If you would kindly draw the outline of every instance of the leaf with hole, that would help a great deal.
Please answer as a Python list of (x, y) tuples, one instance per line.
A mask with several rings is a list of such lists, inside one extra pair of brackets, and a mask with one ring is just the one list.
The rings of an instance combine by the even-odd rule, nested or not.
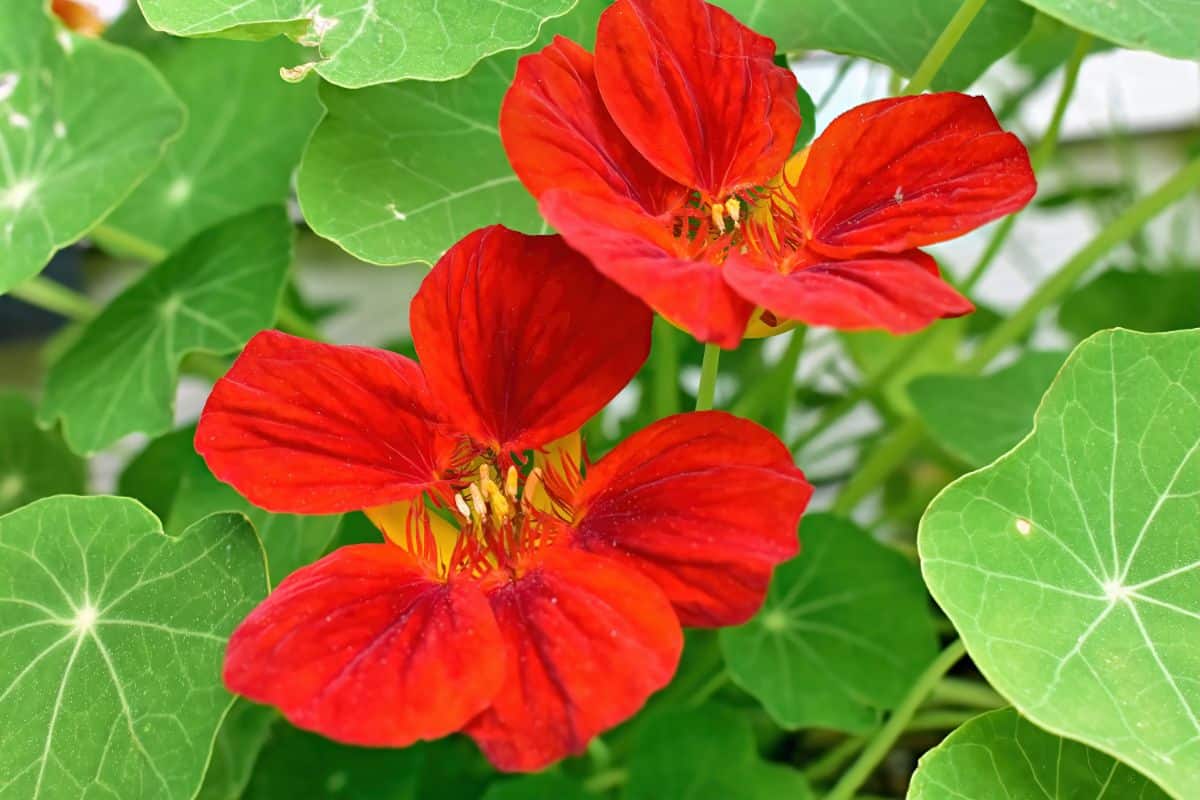
[(291, 258), (292, 227), (281, 207), (268, 207), (242, 215), (200, 234), (125, 290), (88, 324), (79, 339), (51, 367), (38, 419), (44, 426), (62, 418), (64, 438), (77, 453), (91, 453), (108, 446), (124, 435), (136, 431), (157, 435), (171, 429), (175, 388), (180, 361), (189, 353), (198, 351), (220, 354), (236, 351), (255, 333), (273, 324)]
[[(766, 2), (762, 0), (716, 0), (716, 4), (725, 8), (750, 27), (773, 38), (781, 51), (827, 50), (871, 59), (886, 64), (903, 75), (911, 76), (961, 4), (961, 0), (910, 0), (900, 6), (892, 0), (859, 0), (831, 3), (826, 0), (792, 0), (788, 2)], [(938, 90), (961, 90), (967, 88), (993, 63), (1015, 48), (1029, 31), (1033, 15), (1030, 9), (1017, 0), (988, 0), (934, 78), (933, 87)]]
[(1200, 549), (1200, 330), (1148, 335), (1120, 330), (1095, 335), (1076, 348), (1040, 404), (1032, 434), (997, 462), (948, 486), (927, 510), (920, 527), (919, 544), (926, 583), (963, 638), (972, 659), (993, 686), (1032, 722), (1054, 733), (1084, 742), (1134, 767), (1180, 799), (1200, 796), (1200, 682)]
[(0, 90), (0, 293), (8, 290), (40, 271), (55, 251), (77, 240), (120, 203), (155, 166), (168, 143), (182, 128), (185, 112), (161, 76), (139, 56), (123, 48), (60, 30), (47, 15), (45, 2), (9, 2), (0, 16)]
[(68, 449), (56, 431), (43, 431), (35, 423), (33, 406), (23, 396), (3, 393), (0, 397), (0, 515), (41, 497), (57, 494), (79, 494), (85, 492), (85, 466), (83, 461)]
[(317, 49), (309, 54), (317, 72), (328, 82), (349, 88), (407, 80), (440, 81), (465, 75), (481, 59), (492, 54), (526, 46), (536, 38), (543, 23), (570, 10), (576, 0), (334, 0), (243, 0), (234, 4), (226, 0), (138, 0), (146, 18), (156, 28), (181, 37), (217, 34), (234, 38), (258, 38), (286, 34)]
[(222, 686), (220, 673), (227, 636), (267, 591), (261, 550), (251, 526), (241, 515), (213, 515), (176, 537), (165, 536), (158, 520), (136, 501), (125, 498), (60, 496), (41, 500), (0, 518), (0, 637), (4, 638), (5, 656), (0, 662), (0, 776), (0, 798), (47, 800), (72, 797), (119, 797), (125, 800), (190, 800), (199, 787), (218, 726), (233, 700)]
[(720, 631), (721, 648), (732, 679), (759, 700), (774, 720), (785, 728), (822, 727), (865, 733), (876, 725), (882, 711), (894, 708), (937, 652), (937, 640), (917, 568), (898, 552), (883, 545), (850, 522), (823, 513), (806, 516), (801, 525), (802, 554), (777, 568), (763, 608), (748, 624)]
[(950, 798), (1043, 798), (1056, 800), (1166, 800), (1166, 795), (1143, 776), (1108, 756), (1084, 745), (1057, 737), (1040, 729), (1011, 709), (1003, 709), (984, 714), (967, 722), (923, 756), (913, 777), (907, 795), (907, 800), (943, 800)]

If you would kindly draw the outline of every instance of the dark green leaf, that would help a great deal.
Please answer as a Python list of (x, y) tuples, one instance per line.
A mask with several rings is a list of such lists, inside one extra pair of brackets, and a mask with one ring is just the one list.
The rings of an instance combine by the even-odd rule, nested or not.
[(201, 788), (194, 800), (239, 800), (249, 780), (260, 750), (264, 746), (272, 725), (279, 717), (272, 708), (253, 704), (239, 697), (235, 702), (218, 732), (213, 749), (213, 754)]
[(33, 407), (25, 398), (14, 394), (2, 394), (0, 398), (0, 515), (41, 497), (56, 494), (82, 494), (85, 489), (85, 466), (83, 461), (68, 449), (57, 432), (43, 431), (35, 424)]
[(587, 794), (580, 784), (560, 775), (552, 774), (540, 774), (502, 780), (492, 785), (484, 796), (482, 800), (595, 800), (595, 796)]
[(1145, 332), (1169, 331), (1200, 326), (1200, 271), (1192, 268), (1155, 272), (1144, 270), (1111, 270), (1104, 273), (1066, 298), (1059, 311), (1058, 324), (1065, 330), (1082, 339), (1100, 330), (1113, 327), (1122, 327)]

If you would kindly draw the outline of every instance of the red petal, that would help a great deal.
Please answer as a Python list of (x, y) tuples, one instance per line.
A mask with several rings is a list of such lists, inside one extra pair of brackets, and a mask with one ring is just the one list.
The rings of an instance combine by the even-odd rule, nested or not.
[(911, 333), (925, 327), (937, 319), (964, 315), (975, 309), (970, 302), (939, 277), (933, 259), (919, 250), (898, 254), (869, 254), (847, 261), (826, 260), (815, 254), (807, 254), (809, 260), (787, 275), (761, 260), (740, 255), (730, 256), (725, 265), (727, 279), (746, 297), (767, 309), (782, 320), (798, 320), (808, 324), (828, 326), (843, 330), (884, 329), (896, 334)]
[(504, 452), (535, 448), (574, 431), (610, 401), (641, 367), (649, 352), (652, 317), (649, 308), (603, 276), (557, 236), (529, 236), (494, 225), (468, 235), (447, 252), (424, 281), (412, 304), (410, 316), (414, 342), (426, 375), (449, 421), (481, 443)]
[(736, 624), (747, 620), (762, 604), (773, 566), (797, 553), (797, 525), (813, 490), (781, 441), (760, 425), (722, 412), (696, 412), (666, 418), (631, 436), (590, 469), (574, 503), (577, 521), (573, 542), (590, 551), (614, 555), (653, 579), (668, 595), (685, 626), (715, 626)]
[(491, 605), (505, 642), (508, 664), (514, 665), (491, 706), (465, 728), (495, 766), (504, 770), (535, 771), (566, 756), (584, 751), (590, 738), (632, 716), (652, 693), (670, 681), (678, 662), (682, 646), (682, 630), (668, 602), (652, 582), (615, 562), (558, 546), (530, 556), (519, 579), (502, 585), (490, 593)]
[(830, 256), (848, 256), (871, 250), (898, 252), (950, 239), (1023, 207), (1034, 196), (1036, 185), (1025, 146), (1014, 135), (1004, 132), (984, 99), (954, 92), (886, 99), (859, 106), (837, 118), (814, 143), (795, 189), (803, 225), (810, 231), (810, 246)]
[(620, 203), (553, 189), (543, 195), (539, 208), (545, 217), (573, 247), (588, 257), (596, 268), (702, 342), (712, 342), (727, 348), (737, 347), (754, 308), (727, 285), (718, 266), (709, 262), (677, 255), (677, 244), (663, 221), (647, 216), (631, 203)]
[(738, 189), (764, 183), (778, 172), (791, 151), (801, 120), (796, 96), (797, 80), (790, 70), (774, 65), (775, 43), (755, 33), (726, 12), (700, 0), (618, 0), (601, 15), (597, 36), (596, 73), (603, 99), (618, 126), (645, 157), (668, 176), (719, 201)]
[(201, 416), (194, 443), (216, 477), (232, 485), (254, 504), (275, 512), (304, 513), (336, 513), (376, 506), (415, 496), (436, 482), (449, 457), (448, 442), (435, 434), (428, 389), (418, 364), (397, 354), (369, 348), (327, 345), (268, 330), (251, 339), (226, 376), (217, 382)]
[(468, 582), (438, 582), (404, 550), (385, 543), (347, 546), (292, 574), (235, 630), (227, 649), (224, 677), (227, 688), (254, 701), (278, 707), (293, 724), (343, 742), (360, 745), (402, 747), (421, 739), (434, 739), (458, 730), (486, 706), (499, 688), (506, 672), (500, 635), (485, 596)]
[(658, 171), (642, 157), (615, 125), (603, 103), (595, 80), (592, 55), (570, 40), (558, 37), (540, 52), (520, 58), (514, 80), (505, 97), (500, 114), (500, 128), (504, 146), (516, 173), (535, 198), (552, 188), (592, 193), (612, 193), (632, 199), (654, 216), (677, 208), (688, 191)]

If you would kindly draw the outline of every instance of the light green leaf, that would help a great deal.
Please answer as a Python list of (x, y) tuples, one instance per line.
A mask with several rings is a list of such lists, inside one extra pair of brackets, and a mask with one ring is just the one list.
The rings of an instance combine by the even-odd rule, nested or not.
[(1015, 446), (1032, 429), (1034, 413), (1038, 404), (1066, 357), (1064, 352), (1026, 352), (1013, 364), (986, 376), (946, 375), (928, 375), (917, 378), (908, 387), (910, 398), (918, 414), (938, 443), (973, 467), (985, 465)]
[(926, 583), (961, 635), (972, 658), (991, 684), (1036, 725), (1098, 748), (1146, 774), (1179, 799), (1200, 797), (1200, 584), (1200, 331), (1145, 335), (1121, 330), (1098, 334), (1077, 347), (1041, 403), (1031, 435), (996, 463), (949, 486), (929, 507), (920, 527), (919, 544)]
[[(962, 0), (911, 0), (899, 6), (892, 0), (791, 0), (787, 2), (766, 2), (762, 0), (716, 0), (716, 5), (724, 7), (749, 26), (775, 40), (780, 51), (826, 50), (864, 57), (884, 63), (907, 77), (913, 73), (960, 5)], [(932, 86), (940, 90), (961, 90), (969, 86), (993, 63), (1017, 46), (1030, 29), (1033, 13), (1018, 0), (988, 0), (936, 76)]]
[(273, 323), (291, 257), (292, 228), (281, 207), (259, 209), (203, 232), (128, 288), (87, 325), (79, 339), (51, 368), (39, 417), (44, 426), (62, 418), (64, 437), (75, 452), (92, 453), (135, 431), (156, 435), (171, 429), (174, 395), (179, 363), (187, 353), (198, 351), (221, 354), (238, 350), (250, 336)]
[(881, 331), (841, 332), (840, 336), (851, 357), (869, 381), (875, 385), (876, 391), (892, 410), (902, 414), (911, 413), (913, 409), (907, 390), (908, 384), (917, 377), (943, 370), (947, 364), (954, 363), (970, 317), (940, 321), (923, 331), (903, 336), (897, 336)]
[(0, 518), (0, 631), (6, 654), (0, 662), (0, 774), (0, 799), (48, 800), (82, 797), (116, 797), (126, 800), (189, 800), (200, 785), (216, 731), (232, 701), (219, 679), (226, 640), (234, 627), (266, 593), (262, 553), (251, 526), (241, 515), (216, 515), (199, 522), (178, 538), (166, 537), (158, 520), (136, 501), (125, 498), (59, 496), (36, 502)]
[[(464, 78), (443, 83), (400, 83), (353, 92), (326, 85), (321, 88), (321, 99), (327, 110), (303, 157), (298, 180), (298, 195), (306, 219), (316, 233), (332, 240), (360, 259), (379, 264), (433, 263), (456, 241), (476, 228), (496, 223), (534, 234), (547, 230), (531, 197), (513, 173), (501, 143), (497, 126), (500, 104), (514, 74), (517, 54), (507, 53), (486, 60)], [(584, 0), (570, 15), (547, 26), (537, 47), (557, 32), (580, 41), (592, 37), (603, 0)]]
[(623, 800), (782, 800), (810, 800), (813, 796), (801, 772), (761, 760), (756, 751), (753, 732), (747, 719), (729, 708), (711, 705), (693, 709), (663, 712), (648, 718), (638, 731), (629, 764), (629, 778)]
[(1093, 0), (1022, 0), (1029, 5), (1076, 28), (1130, 48), (1149, 50), (1173, 57), (1188, 59), (1200, 58), (1200, 14), (1194, 0), (1107, 0), (1100, 2)]
[(856, 732), (869, 731), (877, 722), (881, 711), (893, 708), (937, 652), (937, 641), (920, 577), (915, 566), (901, 554), (881, 544), (853, 524), (829, 515), (807, 515), (801, 525), (802, 554), (777, 568), (764, 607), (748, 624), (720, 631), (721, 647), (732, 679), (760, 701), (774, 720), (785, 728), (824, 727)]
[(1132, 270), (1109, 270), (1068, 296), (1059, 310), (1058, 322), (1063, 329), (1081, 339), (1105, 328), (1122, 327), (1144, 332), (1156, 332), (1200, 327), (1200, 269), (1175, 269), (1164, 271)]
[(163, 80), (140, 56), (113, 45), (57, 29), (46, 13), (46, 2), (6, 2), (0, 21), (0, 155), (0, 293), (35, 275), (58, 249), (77, 240), (110, 211), (149, 173), (184, 122), (184, 111)]
[(956, 798), (1042, 798), (1052, 800), (1166, 800), (1166, 795), (1143, 776), (1106, 755), (1076, 742), (1059, 738), (1036, 727), (1011, 709), (1000, 709), (972, 719), (953, 732), (940, 745), (924, 754), (912, 779), (907, 796), (908, 800), (949, 800)]
[(289, 194), (290, 180), (306, 141), (320, 114), (315, 80), (292, 85), (279, 78), (278, 64), (297, 57), (301, 49), (282, 38), (260, 44), (214, 40), (180, 41), (155, 36), (145, 47), (145, 54), (162, 73), (188, 109), (188, 123), (181, 138), (171, 145), (159, 166), (96, 231), (97, 241), (119, 251), (127, 240), (135, 239), (141, 250), (171, 251), (203, 229), (263, 205), (284, 203)]
[(4, 513), (41, 497), (56, 494), (76, 494), (85, 491), (85, 469), (83, 461), (68, 449), (57, 432), (43, 431), (36, 426), (33, 407), (25, 398), (14, 394), (2, 394), (0, 398), (0, 513)]
[(544, 21), (570, 11), (574, 0), (321, 0), (244, 0), (235, 4), (226, 0), (138, 0), (151, 26), (183, 37), (217, 33), (238, 38), (261, 38), (285, 32), (305, 44), (318, 45), (316, 71), (327, 80), (348, 89), (409, 79), (440, 81), (465, 75), (482, 57), (525, 46), (534, 40)]
[(272, 726), (279, 717), (273, 708), (253, 704), (240, 697), (234, 703), (219, 730), (214, 743), (212, 758), (196, 800), (238, 800), (242, 796), (260, 752), (266, 741)]

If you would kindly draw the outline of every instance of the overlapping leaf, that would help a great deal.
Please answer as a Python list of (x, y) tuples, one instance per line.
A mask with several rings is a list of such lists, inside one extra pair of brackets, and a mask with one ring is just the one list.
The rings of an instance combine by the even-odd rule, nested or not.
[(14, 394), (0, 395), (0, 513), (4, 513), (41, 497), (56, 494), (75, 494), (84, 492), (85, 473), (83, 461), (68, 449), (57, 432), (43, 431), (36, 426), (33, 407), (25, 398)]
[(58, 29), (46, 14), (45, 2), (8, 2), (0, 16), (0, 293), (39, 272), (56, 250), (78, 239), (118, 204), (153, 167), (184, 122), (184, 111), (162, 78), (142, 58), (126, 50)]
[(226, 636), (266, 592), (262, 553), (251, 526), (241, 515), (216, 515), (203, 520), (175, 539), (164, 535), (159, 521), (137, 502), (126, 498), (62, 496), (41, 500), (0, 518), (0, 634), (6, 655), (0, 662), (0, 773), (0, 798), (47, 800), (70, 797), (119, 797), (123, 800), (189, 800), (199, 787), (216, 731), (232, 700), (219, 681)]
[(483, 57), (506, 50), (523, 47), (533, 41), (544, 21), (568, 12), (574, 0), (344, 0), (243, 0), (234, 4), (225, 0), (138, 0), (147, 19), (155, 28), (184, 37), (218, 33), (235, 38), (259, 38), (285, 33), (318, 48), (309, 57), (318, 61), (316, 69), (327, 81), (350, 88), (409, 79), (439, 81), (464, 75)]
[[(497, 126), (500, 104), (515, 71), (516, 54), (500, 54), (481, 63), (466, 77), (442, 83), (402, 83), (351, 92), (330, 86), (322, 87), (321, 98), (327, 110), (303, 157), (297, 189), (306, 220), (317, 233), (334, 241), (359, 258), (378, 264), (432, 263), (457, 240), (476, 228), (499, 222), (526, 233), (546, 230), (533, 199), (514, 176), (502, 146)], [(593, 33), (604, 0), (584, 0), (570, 15), (547, 25), (539, 44), (557, 32), (587, 44)]]
[(1076, 28), (1128, 47), (1155, 51), (1164, 55), (1188, 59), (1200, 58), (1200, 15), (1193, 0), (1107, 0), (1100, 2), (1093, 0), (1022, 0), (1030, 5)]
[[(960, 0), (911, 0), (899, 6), (892, 0), (856, 0), (830, 3), (826, 0), (794, 0), (790, 2), (766, 2), (762, 0), (715, 0), (744, 23), (775, 40), (779, 48), (786, 51), (827, 50), (865, 57), (882, 62), (906, 76), (913, 73), (960, 5)], [(969, 86), (993, 63), (1017, 46), (1030, 28), (1033, 14), (1018, 0), (988, 0), (940, 70), (933, 84), (936, 89), (961, 90)]]
[(926, 582), (961, 634), (971, 656), (990, 682), (1033, 722), (1053, 732), (1087, 743), (1135, 767), (1177, 798), (1200, 797), (1200, 647), (1200, 495), (1200, 330), (1146, 335), (1121, 330), (1098, 334), (1077, 347), (1043, 400), (1032, 435), (993, 465), (951, 484), (930, 507), (922, 522), (919, 541)]
[(1036, 727), (1011, 709), (1002, 709), (976, 717), (955, 731), (938, 746), (924, 755), (912, 779), (907, 796), (908, 800), (943, 800), (947, 798), (1043, 798), (1050, 800), (1166, 800), (1166, 796), (1147, 779), (1128, 767), (1097, 751), (1076, 742), (1059, 738)]
[(827, 515), (808, 515), (801, 524), (802, 555), (778, 567), (762, 611), (747, 625), (721, 631), (720, 642), (732, 679), (760, 700), (777, 723), (789, 728), (816, 726), (863, 732), (876, 725), (881, 711), (894, 707), (936, 653), (937, 643), (917, 569), (898, 552), (883, 546), (849, 522)]
[(1105, 328), (1122, 327), (1143, 332), (1154, 332), (1176, 330), (1200, 326), (1200, 269), (1174, 269), (1161, 271), (1137, 270), (1108, 270), (1067, 297), (1059, 309), (1058, 322), (1062, 328), (1081, 339)]
[(131, 286), (91, 321), (73, 346), (52, 366), (39, 416), (43, 425), (62, 419), (64, 436), (75, 452), (90, 453), (107, 446), (129, 432), (140, 431), (155, 435), (170, 429), (176, 379), (180, 362), (187, 353), (198, 351), (221, 354), (237, 350), (251, 335), (273, 323), (291, 257), (292, 229), (282, 208), (264, 208), (243, 215), (202, 233)]

